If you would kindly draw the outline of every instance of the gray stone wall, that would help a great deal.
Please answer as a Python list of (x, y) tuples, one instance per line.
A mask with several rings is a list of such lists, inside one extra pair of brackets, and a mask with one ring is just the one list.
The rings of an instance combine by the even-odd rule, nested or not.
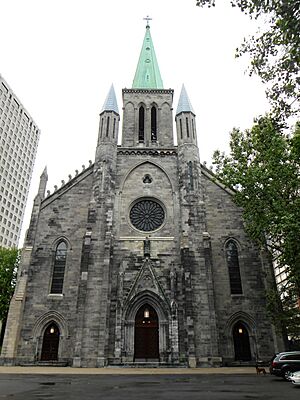
[[(264, 272), (259, 251), (253, 244), (246, 235), (242, 219), (242, 211), (235, 205), (229, 192), (212, 181), (208, 176), (203, 175), (203, 181), (207, 222), (207, 230), (210, 237), (213, 272), (214, 296), (219, 336), (220, 352), (225, 361), (234, 361), (234, 351), (232, 335), (232, 327), (238, 320), (245, 323), (249, 332), (252, 356), (261, 359), (269, 359), (274, 350), (274, 346), (271, 326), (266, 314), (266, 286), (264, 280)], [(231, 295), (228, 268), (225, 255), (225, 244), (228, 239), (234, 239), (238, 245), (239, 262), (242, 286), (242, 295)]]
[[(42, 335), (46, 324), (52, 320), (58, 321), (61, 330), (60, 355), (61, 359), (69, 360), (72, 356), (74, 335), (76, 331), (76, 312), (82, 243), (85, 234), (92, 175), (92, 170), (85, 172), (83, 177), (77, 178), (45, 200), (41, 206), (32, 254), (28, 272), (28, 279), (22, 326), (20, 333), (18, 356), (19, 360), (33, 361), (39, 359), (41, 349)], [(63, 294), (50, 294), (52, 276), (54, 261), (54, 254), (56, 245), (61, 237), (67, 241), (68, 247), (64, 280)]]

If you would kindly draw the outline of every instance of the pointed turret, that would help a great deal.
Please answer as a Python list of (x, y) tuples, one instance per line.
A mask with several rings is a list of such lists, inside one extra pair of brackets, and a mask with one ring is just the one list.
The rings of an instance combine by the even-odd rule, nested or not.
[(102, 108), (100, 114), (100, 121), (98, 139), (98, 143), (112, 143), (116, 144), (117, 142), (119, 123), (120, 118), (119, 113), (116, 96), (113, 84), (112, 84), (109, 91)]
[(175, 118), (177, 131), (177, 137), (178, 145), (185, 143), (191, 143), (197, 145), (197, 138), (196, 129), (195, 114), (186, 90), (183, 84), (181, 91), (178, 104)]
[(38, 194), (39, 195), (41, 200), (43, 200), (45, 196), (45, 192), (48, 179), (47, 169), (46, 165), (40, 177), (40, 181), (39, 185)]
[(134, 89), (163, 89), (163, 84), (158, 65), (154, 48), (150, 32), (150, 27), (147, 22), (145, 37), (144, 39), (139, 59), (132, 87)]
[(182, 112), (190, 112), (194, 114), (195, 116), (195, 113), (192, 106), (189, 98), (186, 91), (184, 84), (183, 83), (180, 95), (176, 112), (176, 115), (180, 114)]
[(109, 91), (105, 101), (101, 110), (100, 114), (105, 111), (112, 111), (116, 113), (117, 114), (119, 114), (119, 110), (118, 108), (116, 96), (113, 84), (112, 84)]

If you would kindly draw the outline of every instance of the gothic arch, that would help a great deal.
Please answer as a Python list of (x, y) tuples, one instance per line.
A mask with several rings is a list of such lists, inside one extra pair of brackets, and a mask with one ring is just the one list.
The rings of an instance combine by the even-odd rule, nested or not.
[(126, 304), (123, 311), (123, 326), (122, 328), (123, 336), (122, 340), (123, 354), (127, 360), (133, 361), (134, 357), (135, 329), (135, 318), (138, 311), (145, 303), (149, 305), (156, 311), (158, 318), (159, 348), (159, 357), (160, 361), (167, 361), (168, 354), (168, 350), (171, 346), (170, 344), (171, 314), (170, 305), (166, 303), (164, 299), (159, 296), (155, 293), (149, 290), (144, 290), (139, 293)]
[(152, 291), (148, 290), (143, 290), (137, 294), (125, 305), (123, 314), (124, 316), (124, 320), (129, 321), (133, 321), (137, 312), (142, 305), (146, 303), (150, 305), (157, 311), (158, 317), (160, 321), (167, 321), (171, 314), (170, 305), (166, 303), (166, 302), (163, 298)]
[(229, 238), (228, 236), (224, 242), (223, 247), (224, 252), (226, 249), (227, 244), (231, 241), (233, 241), (237, 247), (239, 252), (242, 252), (242, 247), (240, 243), (235, 237), (231, 236)]
[(33, 329), (33, 339), (35, 340), (41, 336), (42, 336), (44, 331), (48, 325), (52, 322), (56, 323), (57, 324), (60, 331), (60, 333), (61, 337), (65, 337), (65, 338), (69, 337), (69, 332), (67, 323), (63, 315), (58, 312), (53, 310), (54, 311), (49, 311), (42, 315), (37, 319)]
[(60, 242), (65, 241), (67, 245), (68, 251), (72, 249), (72, 245), (71, 242), (66, 236), (63, 235), (59, 236), (52, 242), (51, 247), (54, 253), (57, 246)]
[(257, 352), (256, 329), (256, 324), (254, 319), (251, 315), (243, 311), (239, 311), (231, 315), (231, 316), (227, 321), (225, 326), (224, 333), (227, 341), (228, 351), (229, 358), (233, 361), (237, 359), (236, 356), (236, 348), (234, 334), (234, 330), (239, 323), (246, 328), (247, 332), (248, 340), (249, 351), (250, 355), (248, 360), (252, 359), (257, 357)]
[(138, 163), (129, 170), (125, 175), (123, 179), (123, 181), (121, 185), (121, 191), (123, 191), (124, 186), (128, 178), (134, 170), (141, 166), (141, 165), (149, 163), (161, 170), (165, 175), (166, 176), (171, 188), (173, 194), (174, 192), (174, 188), (171, 180), (164, 168), (160, 165), (152, 161), (148, 160), (147, 161), (143, 161)]
[(68, 325), (64, 317), (58, 312), (53, 310), (45, 313), (38, 318), (33, 329), (33, 345), (35, 349), (35, 359), (39, 361), (41, 357), (44, 335), (46, 330), (52, 322), (58, 327), (59, 333), (58, 361), (60, 360), (65, 352), (69, 350), (69, 346), (67, 344), (69, 336), (69, 332)]

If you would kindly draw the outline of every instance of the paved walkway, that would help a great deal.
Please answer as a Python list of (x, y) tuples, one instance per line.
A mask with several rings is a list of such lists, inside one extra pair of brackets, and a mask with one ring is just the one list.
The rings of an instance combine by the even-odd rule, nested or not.
[(211, 368), (115, 368), (111, 367), (103, 368), (82, 368), (60, 367), (29, 367), (7, 366), (0, 366), (0, 374), (60, 374), (85, 375), (175, 375), (206, 374), (231, 374), (235, 375), (242, 374), (255, 374), (256, 372), (254, 367), (233, 367)]

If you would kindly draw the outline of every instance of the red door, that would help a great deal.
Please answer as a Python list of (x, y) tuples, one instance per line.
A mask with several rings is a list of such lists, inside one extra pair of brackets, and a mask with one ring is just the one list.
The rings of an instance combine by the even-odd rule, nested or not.
[(136, 315), (135, 322), (135, 350), (134, 357), (135, 361), (159, 361), (159, 338), (158, 321), (158, 317), (156, 311), (149, 305), (145, 303), (138, 311)]

